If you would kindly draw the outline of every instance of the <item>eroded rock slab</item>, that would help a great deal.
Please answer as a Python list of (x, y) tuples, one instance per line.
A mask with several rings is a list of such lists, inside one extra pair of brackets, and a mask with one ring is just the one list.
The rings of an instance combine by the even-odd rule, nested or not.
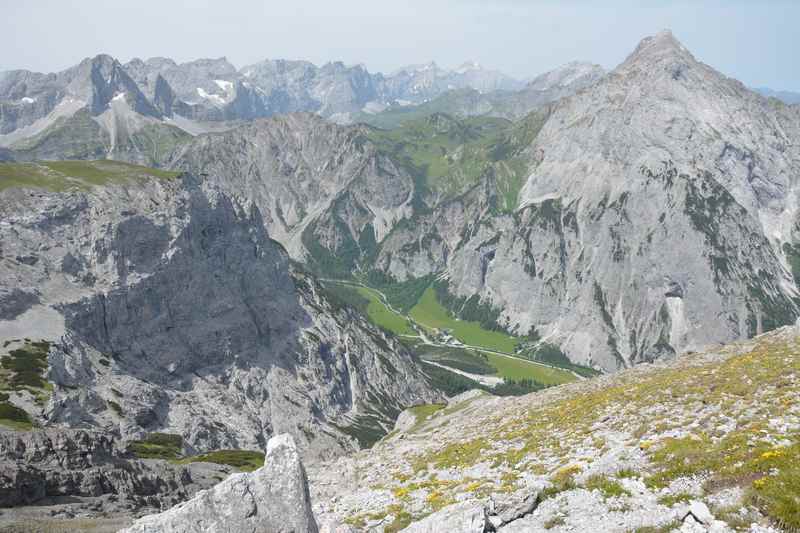
[(289, 434), (283, 434), (272, 438), (268, 443), (264, 466), (252, 473), (235, 474), (212, 489), (201, 492), (192, 499), (165, 512), (144, 517), (121, 533), (196, 533), (219, 532), (270, 532), (317, 533), (318, 529), (312, 511), (306, 475), (295, 442)]

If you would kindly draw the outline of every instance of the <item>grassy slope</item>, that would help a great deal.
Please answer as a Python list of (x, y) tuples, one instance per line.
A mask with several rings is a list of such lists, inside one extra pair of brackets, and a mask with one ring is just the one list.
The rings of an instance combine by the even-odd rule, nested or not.
[(174, 126), (162, 124), (149, 124), (130, 136), (126, 145), (119, 147), (117, 152), (137, 152), (143, 154), (151, 165), (160, 165), (166, 157), (179, 146), (191, 142), (191, 135)]
[[(479, 323), (459, 320), (451, 316), (447, 310), (440, 305), (432, 288), (428, 288), (423, 293), (421, 298), (411, 310), (409, 316), (418, 324), (427, 328), (450, 329), (456, 338), (467, 344), (484, 347), (488, 349), (512, 353), (520, 340), (504, 333), (483, 329)], [(481, 367), (476, 368), (476, 354), (471, 351), (454, 348), (432, 348), (432, 350), (447, 350), (446, 359), (455, 360), (454, 367), (480, 374), (489, 374), (513, 380), (530, 379), (545, 385), (552, 385), (575, 381), (575, 376), (569, 372), (524, 360), (488, 353), (482, 355)], [(375, 324), (397, 335), (416, 336), (416, 332), (411, 326), (406, 318), (388, 308), (383, 302), (376, 290), (364, 287), (357, 287), (342, 283), (330, 282), (327, 287), (340, 300), (360, 310)], [(437, 360), (441, 357), (432, 357)]]
[(127, 183), (133, 180), (152, 179), (169, 179), (177, 177), (178, 173), (113, 161), (98, 160), (96, 161), (47, 161), (35, 163), (0, 163), (0, 191), (10, 188), (37, 188), (57, 192), (73, 189), (86, 189), (91, 187), (112, 184)]
[(35, 136), (20, 141), (12, 145), (19, 159), (30, 160), (50, 159), (79, 160), (99, 159), (108, 156), (132, 160), (143, 161), (151, 165), (159, 165), (167, 155), (178, 146), (191, 140), (193, 136), (174, 126), (153, 121), (144, 125), (134, 133), (128, 133), (118, 130), (118, 137), (114, 146), (108, 133), (94, 119), (86, 109), (82, 109), (70, 117), (62, 117), (49, 127)]
[(430, 101), (415, 105), (394, 105), (379, 113), (368, 113), (364, 112), (356, 113), (354, 117), (354, 122), (360, 122), (387, 129), (392, 129), (435, 113), (445, 113), (457, 116), (468, 114), (483, 116), (513, 116), (508, 97), (513, 93), (501, 93), (495, 94), (481, 93), (474, 89), (463, 88), (448, 91)]
[(524, 360), (510, 357), (487, 353), (487, 357), (490, 364), (498, 369), (498, 376), (514, 380), (531, 379), (545, 385), (556, 385), (575, 381), (575, 376), (568, 372), (558, 369), (551, 368), (543, 365), (532, 364)]
[(498, 187), (500, 204), (498, 208), (503, 211), (512, 211), (516, 206), (517, 195), (527, 175), (527, 160), (520, 156), (522, 145), (515, 144), (516, 133), (525, 122), (513, 123), (504, 119), (481, 117), (458, 119), (441, 113), (405, 122), (402, 126), (389, 130), (372, 129), (367, 135), (381, 150), (406, 164), (420, 179), (420, 185), (428, 191), (447, 197), (453, 197), (466, 191), (489, 173), (493, 175)]
[(12, 145), (12, 149), (21, 157), (25, 159), (88, 159), (104, 157), (110, 145), (109, 135), (100, 126), (85, 108), (68, 117), (60, 117), (50, 127), (30, 138), (24, 139)]
[(196, 462), (207, 462), (232, 466), (238, 470), (249, 472), (264, 465), (264, 455), (261, 451), (238, 450), (217, 450), (193, 456), (182, 456), (183, 441), (182, 437), (176, 434), (156, 433), (151, 433), (141, 440), (131, 441), (128, 445), (127, 452), (138, 458), (147, 459), (163, 459), (178, 464), (186, 464)]
[(461, 89), (447, 92), (432, 100), (418, 105), (392, 106), (379, 113), (357, 113), (354, 117), (354, 122), (359, 122), (385, 129), (395, 129), (413, 121), (421, 119), (436, 113), (444, 113), (457, 116), (469, 101), (473, 101), (481, 96), (477, 91), (470, 89)]
[[(412, 434), (404, 435), (404, 447), (420, 446), (416, 457), (397, 457), (394, 469), (387, 472), (388, 483), (380, 486), (394, 493), (396, 502), (387, 502), (386, 514), (415, 509), (423, 515), (457, 499), (524, 490), (523, 474), (539, 476), (550, 482), (542, 497), (546, 499), (582, 487), (599, 490), (610, 497), (620, 497), (623, 510), (628, 494), (621, 488), (624, 478), (641, 479), (668, 514), (669, 508), (691, 499), (703, 499), (734, 486), (742, 489), (742, 502), (711, 508), (716, 517), (749, 531), (751, 521), (742, 519), (739, 510), (742, 506), (759, 511), (775, 524), (788, 531), (800, 531), (800, 338), (794, 328), (788, 328), (705, 354), (690, 354), (662, 366), (650, 365), (538, 393), (506, 403), (493, 402), (491, 410), (482, 405), (448, 418), (445, 411), (436, 411)], [(605, 476), (580, 476), (596, 462), (607, 461), (612, 453), (618, 470)], [(669, 485), (675, 480), (700, 480), (700, 494), (689, 495)], [(454, 477), (453, 471), (484, 472), (475, 465), (486, 464), (484, 478)], [(422, 510), (410, 504), (412, 494), (427, 504)], [(436, 481), (440, 471), (448, 471), (447, 481)], [(629, 452), (613, 452), (618, 446), (627, 447)], [(460, 428), (457, 434), (446, 430), (453, 426)], [(447, 495), (448, 501), (438, 502), (439, 495)]]
[(327, 282), (325, 286), (329, 295), (341, 305), (347, 305), (356, 309), (369, 318), (372, 323), (396, 335), (407, 335), (412, 336), (416, 334), (406, 318), (388, 308), (382, 301), (379, 293), (373, 289), (340, 282)]
[(264, 452), (243, 450), (218, 450), (177, 460), (176, 462), (180, 464), (185, 464), (195, 462), (207, 462), (231, 466), (243, 472), (250, 472), (263, 466), (265, 457)]
[(29, 413), (13, 404), (11, 400), (12, 395), (26, 391), (32, 395), (36, 404), (43, 407), (49, 399), (53, 385), (46, 380), (47, 358), (50, 347), (50, 343), (46, 341), (31, 341), (26, 339), (24, 345), (11, 349), (0, 357), (0, 425), (15, 430), (31, 430), (35, 425)]
[(426, 361), (431, 361), (472, 374), (481, 375), (496, 375), (498, 371), (497, 368), (490, 364), (486, 354), (472, 350), (449, 347), (418, 345), (415, 349), (416, 353)]

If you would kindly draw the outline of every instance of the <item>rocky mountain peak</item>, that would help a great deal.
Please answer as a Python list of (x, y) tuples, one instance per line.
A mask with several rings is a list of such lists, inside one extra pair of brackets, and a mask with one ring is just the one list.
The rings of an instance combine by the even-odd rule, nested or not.
[(93, 57), (84, 59), (72, 72), (72, 79), (67, 88), (70, 94), (86, 102), (93, 115), (98, 115), (107, 110), (112, 102), (125, 98), (132, 109), (145, 116), (160, 116), (160, 112), (149, 102), (118, 60), (107, 54), (99, 54)]
[(176, 67), (177, 63), (173, 60), (169, 58), (161, 57), (151, 57), (146, 60), (145, 63), (152, 68), (153, 67), (163, 68)]
[(236, 70), (234, 66), (224, 56), (217, 58), (201, 58), (184, 64), (187, 66), (199, 69), (210, 69), (219, 74), (235, 74)]
[(88, 64), (95, 68), (110, 70), (114, 68), (119, 64), (117, 60), (110, 55), (105, 53), (101, 53), (89, 58), (84, 59), (81, 63), (85, 65)]
[(617, 70), (628, 70), (632, 69), (648, 71), (650, 75), (666, 70), (674, 79), (679, 79), (682, 71), (699, 63), (684, 45), (676, 38), (670, 30), (664, 30), (656, 34), (643, 39)]
[[(541, 206), (548, 198), (560, 198), (562, 204), (580, 205), (577, 228), (588, 228), (604, 217), (615, 230), (597, 237), (607, 241), (599, 247), (584, 230), (576, 231), (575, 258), (580, 256), (584, 242), (593, 242), (593, 267), (597, 273), (600, 247), (607, 265), (591, 284), (576, 278), (575, 293), (582, 293), (588, 308), (608, 306), (612, 309), (598, 329), (620, 337), (609, 351), (621, 361), (635, 362), (658, 352), (658, 328), (672, 351), (679, 352), (715, 339), (728, 340), (751, 335), (794, 320), (796, 288), (777, 256), (782, 250), (768, 241), (788, 238), (796, 219), (797, 149), (792, 145), (800, 124), (783, 107), (775, 106), (697, 59), (668, 31), (644, 39), (626, 61), (592, 87), (562, 101), (537, 136), (534, 147), (541, 156), (521, 192), (520, 206)], [(663, 297), (649, 299), (619, 284), (619, 271), (631, 272), (639, 286), (663, 286)], [(586, 341), (564, 335), (567, 351), (588, 353)], [(677, 302), (666, 280), (690, 287)], [(750, 278), (754, 264), (773, 272), (769, 277)], [(724, 275), (710, 257), (726, 257)], [(638, 321), (640, 316), (652, 316), (648, 332)], [(742, 309), (732, 302), (732, 293), (748, 303)], [(664, 256), (663, 249), (680, 249), (682, 256)], [(692, 237), (690, 242), (676, 227), (684, 227)], [(562, 322), (551, 330), (568, 330)]]
[(433, 61), (421, 64), (414, 64), (405, 66), (392, 73), (391, 76), (395, 76), (404, 74), (411, 75), (421, 74), (431, 72), (429, 73), (433, 73), (439, 70), (438, 65)]

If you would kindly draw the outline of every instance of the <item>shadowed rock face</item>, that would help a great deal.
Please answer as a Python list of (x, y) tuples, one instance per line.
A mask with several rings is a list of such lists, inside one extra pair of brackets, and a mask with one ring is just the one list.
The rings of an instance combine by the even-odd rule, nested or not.
[(209, 490), (201, 492), (190, 500), (160, 514), (146, 516), (122, 533), (190, 533), (255, 531), (309, 533), (317, 533), (318, 529), (312, 512), (307, 479), (298, 451), (291, 436), (283, 434), (274, 437), (268, 442), (264, 466), (251, 473), (235, 474)]
[(16, 288), (0, 294), (0, 320), (11, 320), (22, 314), (33, 306), (40, 302), (36, 294), (32, 292), (26, 292)]
[[(120, 287), (65, 307), (66, 325), (84, 341), (103, 353), (114, 354), (131, 375), (152, 383), (190, 386), (186, 379), (199, 372), (210, 373), (231, 363), (243, 367), (261, 363), (268, 368), (273, 362), (286, 367), (284, 348), (298, 350), (297, 346), (286, 346), (301, 328), (311, 324), (310, 316), (299, 305), (285, 255), (265, 234), (257, 210), (248, 217), (239, 213), (227, 197), (220, 197), (214, 207), (200, 190), (195, 190), (180, 209), (186, 209), (187, 225), (175, 239), (170, 238), (168, 227), (154, 223), (144, 216), (131, 216), (118, 225), (109, 248), (100, 252), (115, 256)], [(127, 282), (136, 275), (147, 274), (138, 281)], [(168, 262), (160, 260), (169, 250), (171, 254)]]
[(1, 194), (3, 254), (36, 258), (36, 262), (3, 262), (2, 295), (13, 287), (30, 294), (35, 286), (40, 300), (6, 328), (16, 337), (42, 338), (47, 327), (57, 333), (46, 338), (56, 342), (50, 354), (48, 379), (55, 389), (44, 410), (30, 410), (38, 423), (99, 428), (130, 439), (153, 431), (182, 434), (188, 453), (227, 448), (263, 449), (269, 436), (279, 432), (292, 432), (308, 457), (332, 456), (357, 447), (353, 426), (390, 429), (397, 413), (405, 406), (438, 398), (407, 350), (348, 309), (333, 306), (313, 277), (292, 268), (282, 247), (267, 236), (258, 208), (244, 210), (208, 181), (187, 176), (180, 180), (99, 187), (90, 191), (58, 194), (10, 190)]

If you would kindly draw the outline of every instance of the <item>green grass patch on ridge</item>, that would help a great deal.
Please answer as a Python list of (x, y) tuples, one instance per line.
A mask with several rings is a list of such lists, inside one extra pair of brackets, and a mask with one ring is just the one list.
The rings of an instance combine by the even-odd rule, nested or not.
[(156, 459), (175, 460), (181, 457), (183, 445), (183, 439), (180, 435), (161, 433), (150, 433), (144, 439), (131, 441), (128, 445), (127, 451), (139, 458), (146, 459)]
[(396, 335), (404, 335), (411, 336), (416, 335), (407, 318), (394, 311), (385, 305), (378, 291), (370, 288), (355, 285), (345, 282), (326, 282), (325, 287), (329, 295), (336, 299), (338, 305), (347, 305), (356, 309), (366, 316), (374, 324)]
[(249, 472), (263, 466), (265, 454), (259, 451), (223, 449), (192, 456), (182, 456), (183, 440), (182, 435), (163, 433), (150, 433), (144, 439), (133, 441), (128, 444), (127, 451), (136, 457), (142, 459), (161, 459), (170, 461), (177, 464), (186, 464), (196, 462), (207, 462), (231, 466), (241, 471)]
[(176, 461), (181, 464), (186, 464), (196, 462), (206, 462), (231, 466), (243, 472), (250, 472), (264, 466), (265, 454), (259, 451), (239, 450), (218, 450), (185, 458)]
[(173, 179), (180, 173), (149, 168), (121, 162), (107, 160), (85, 161), (45, 161), (33, 163), (0, 162), (0, 191), (11, 188), (34, 188), (57, 192), (73, 189), (85, 190), (94, 186), (129, 183), (146, 179)]
[(439, 111), (426, 116), (418, 116), (390, 130), (369, 129), (367, 135), (379, 148), (412, 171), (419, 179), (418, 184), (427, 191), (451, 197), (464, 193), (486, 176), (493, 176), (498, 186), (499, 198), (497, 208), (508, 213), (516, 208), (517, 196), (527, 174), (528, 164), (526, 159), (519, 157), (520, 150), (511, 141), (517, 137), (509, 133), (517, 130), (518, 126), (505, 119), (489, 117), (457, 118)]
[(44, 378), (48, 366), (47, 358), (51, 343), (47, 341), (31, 341), (26, 338), (24, 346), (11, 350), (0, 358), (0, 425), (19, 430), (25, 430), (33, 428), (34, 424), (29, 413), (10, 402), (11, 394), (26, 391), (31, 394), (38, 405), (43, 406), (49, 398), (53, 386)]
[(481, 375), (494, 375), (498, 372), (497, 368), (491, 365), (488, 360), (488, 356), (485, 353), (467, 349), (447, 347), (421, 345), (416, 348), (417, 354), (425, 360), (434, 362), (472, 374)]

